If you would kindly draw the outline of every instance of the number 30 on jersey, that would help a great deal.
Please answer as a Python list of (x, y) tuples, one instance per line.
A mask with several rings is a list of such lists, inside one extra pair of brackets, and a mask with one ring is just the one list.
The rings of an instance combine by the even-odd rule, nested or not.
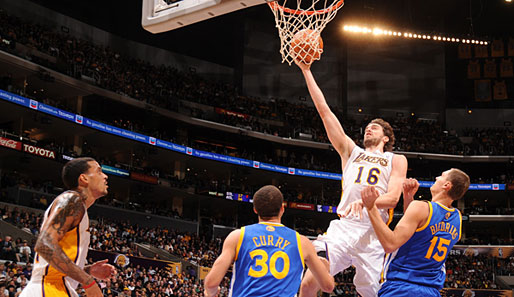
[[(255, 271), (254, 267), (250, 267), (248, 274), (249, 276), (259, 278), (265, 276), (269, 270), (272, 275), (277, 279), (281, 279), (285, 278), (288, 274), (290, 266), (290, 261), (288, 256), (286, 252), (281, 251), (277, 251), (272, 254), (268, 263), (268, 253), (264, 250), (260, 249), (256, 249), (249, 253), (252, 260), (256, 257), (255, 268), (260, 268)], [(277, 259), (282, 259), (283, 263), (283, 267), (281, 271), (277, 270)]]

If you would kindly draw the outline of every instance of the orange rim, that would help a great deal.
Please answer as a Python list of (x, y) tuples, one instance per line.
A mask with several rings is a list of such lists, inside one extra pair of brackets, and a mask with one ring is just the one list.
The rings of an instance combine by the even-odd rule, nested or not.
[(276, 1), (270, 2), (268, 4), (272, 10), (277, 11), (275, 10), (280, 10), (284, 12), (289, 14), (300, 15), (314, 15), (325, 14), (333, 11), (338, 9), (339, 8), (343, 5), (344, 5), (344, 0), (340, 0), (330, 6), (329, 7), (322, 10), (316, 10), (310, 11), (298, 9), (292, 9), (279, 5)]

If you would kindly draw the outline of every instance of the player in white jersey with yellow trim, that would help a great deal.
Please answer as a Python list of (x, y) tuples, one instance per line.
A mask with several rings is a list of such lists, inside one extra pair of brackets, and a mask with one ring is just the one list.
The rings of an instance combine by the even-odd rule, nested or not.
[[(368, 124), (365, 130), (364, 141), (364, 149), (357, 146), (353, 140), (345, 134), (342, 126), (329, 107), (308, 66), (297, 61), (306, 81), (311, 96), (315, 106), (322, 120), (330, 142), (341, 157), (343, 173), (342, 185), (343, 191), (337, 212), (341, 219), (332, 221), (325, 235), (319, 236), (314, 243), (317, 251), (323, 253), (330, 263), (330, 273), (334, 275), (353, 265), (356, 269), (354, 284), (359, 294), (364, 297), (376, 297), (379, 287), (380, 275), (385, 253), (373, 229), (367, 212), (363, 207), (360, 191), (369, 185), (375, 186), (381, 196), (375, 201), (384, 221), (389, 222), (393, 214), (388, 212), (395, 207), (400, 197), (407, 170), (407, 160), (404, 156), (391, 153), (394, 142), (394, 134), (390, 124), (381, 119), (375, 119)], [(320, 288), (309, 271), (307, 271), (301, 285), (300, 297), (314, 297)]]
[(36, 254), (32, 276), (30, 281), (21, 293), (20, 297), (44, 297), (77, 296), (75, 290), (79, 283), (83, 286), (88, 297), (103, 296), (99, 287), (93, 278), (106, 279), (117, 272), (112, 265), (107, 264), (107, 260), (100, 261), (85, 267), (90, 238), (89, 230), (89, 219), (86, 211), (97, 199), (107, 194), (107, 176), (103, 173), (99, 164), (93, 158), (77, 158), (65, 164), (62, 173), (62, 179), (66, 187), (70, 190), (60, 194), (46, 210), (38, 239), (35, 248)]

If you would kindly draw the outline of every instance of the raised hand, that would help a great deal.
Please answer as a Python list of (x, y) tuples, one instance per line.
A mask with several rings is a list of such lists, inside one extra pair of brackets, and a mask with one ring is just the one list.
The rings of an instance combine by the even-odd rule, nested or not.
[(403, 184), (403, 193), (404, 199), (408, 199), (412, 200), (419, 187), (419, 183), (416, 179), (410, 178), (409, 178), (405, 180)]
[(309, 65), (300, 60), (296, 58), (294, 58), (294, 61), (297, 66), (303, 71), (311, 70), (310, 69), (311, 65), (309, 63)]
[(357, 217), (360, 219), (362, 218), (363, 201), (359, 200), (357, 201), (355, 201), (349, 204), (343, 212), (342, 216), (345, 217), (349, 216), (349, 215)]
[(362, 202), (367, 209), (370, 209), (374, 207), (376, 199), (380, 196), (380, 195), (377, 189), (373, 186), (366, 186), (361, 192), (361, 196)]

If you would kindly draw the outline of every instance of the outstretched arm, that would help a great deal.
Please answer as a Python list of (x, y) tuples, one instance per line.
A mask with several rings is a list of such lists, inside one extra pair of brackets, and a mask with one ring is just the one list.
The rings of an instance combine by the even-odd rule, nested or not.
[(313, 76), (309, 66), (297, 61), (296, 62), (302, 71), (311, 97), (318, 112), (323, 122), (326, 132), (331, 143), (339, 154), (344, 163), (350, 155), (355, 145), (354, 141), (346, 135), (341, 124), (326, 102), (325, 98), (321, 90), (318, 86)]
[(93, 277), (87, 273), (72, 261), (64, 252), (58, 242), (64, 237), (67, 232), (78, 226), (86, 211), (86, 207), (84, 201), (85, 198), (74, 192), (67, 192), (58, 197), (47, 219), (41, 228), (41, 232), (35, 246), (35, 251), (49, 263), (54, 268), (80, 283), (84, 286), (88, 287), (88, 296), (100, 296), (101, 292), (97, 285), (87, 286), (94, 282)]
[(375, 201), (377, 196), (376, 189), (370, 185), (362, 191), (361, 194), (363, 202), (368, 211), (369, 217), (378, 238), (386, 253), (392, 253), (410, 239), (417, 229), (423, 225), (427, 221), (429, 213), (429, 207), (426, 202), (416, 201), (412, 202), (402, 218), (398, 223), (394, 230), (392, 230), (384, 223), (376, 206)]
[(234, 262), (236, 254), (236, 249), (237, 245), (241, 232), (240, 230), (235, 230), (230, 233), (225, 240), (222, 251), (221, 255), (215, 261), (212, 268), (206, 277), (204, 281), (204, 296), (209, 297), (216, 296), (219, 289), (219, 285), (223, 279), (226, 273), (230, 266)]
[(403, 187), (403, 209), (404, 213), (406, 212), (408, 207), (413, 200), (414, 200), (414, 196), (417, 191), (419, 187), (419, 184), (417, 180), (412, 178), (409, 178), (404, 182)]
[(406, 157), (402, 155), (397, 155), (395, 154), (392, 161), (392, 169), (390, 179), (388, 183), (388, 188), (387, 192), (379, 197), (376, 201), (376, 208), (382, 209), (395, 208), (400, 198), (402, 191), (404, 180), (405, 182), (408, 167), (408, 163)]

